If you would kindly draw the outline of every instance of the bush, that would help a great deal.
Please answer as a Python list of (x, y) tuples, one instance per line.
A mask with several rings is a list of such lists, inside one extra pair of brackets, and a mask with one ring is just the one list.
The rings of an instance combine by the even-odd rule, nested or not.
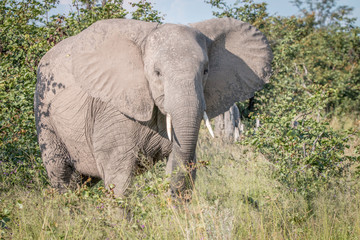
[[(252, 101), (252, 111), (249, 112), (248, 102), (238, 104), (243, 115), (243, 120), (247, 121), (249, 130), (242, 144), (249, 144), (266, 156), (268, 160), (275, 164), (274, 177), (284, 183), (290, 191), (298, 191), (309, 199), (324, 186), (343, 174), (354, 164), (360, 162), (359, 151), (352, 154), (344, 154), (353, 136), (359, 136), (358, 130), (354, 129), (336, 131), (330, 127), (328, 123), (333, 116), (341, 116), (359, 113), (360, 99), (360, 60), (360, 27), (353, 27), (349, 24), (344, 26), (334, 23), (325, 27), (320, 24), (313, 13), (307, 14), (303, 17), (288, 17), (270, 16), (266, 13), (266, 4), (255, 3), (249, 0), (238, 2), (233, 6), (229, 6), (223, 1), (208, 1), (223, 12), (215, 12), (215, 16), (225, 16), (248, 20), (258, 27), (267, 37), (274, 53), (273, 68), (273, 76), (263, 91), (257, 93)], [(256, 119), (260, 119), (261, 126), (257, 131), (252, 130)]]

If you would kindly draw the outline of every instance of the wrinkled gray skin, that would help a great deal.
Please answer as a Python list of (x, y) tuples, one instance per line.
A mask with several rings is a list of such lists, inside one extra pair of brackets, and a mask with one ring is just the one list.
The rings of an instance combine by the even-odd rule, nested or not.
[[(195, 151), (200, 125), (205, 109), (210, 119), (224, 112), (236, 101), (248, 99), (255, 91), (260, 90), (269, 77), (272, 55), (266, 39), (259, 31), (250, 25), (233, 19), (215, 19), (193, 24), (189, 26), (170, 24), (161, 25), (133, 20), (114, 19), (99, 21), (82, 32), (59, 43), (44, 56), (39, 64), (35, 100), (35, 113), (38, 136), (43, 161), (52, 185), (62, 191), (75, 186), (88, 176), (92, 177), (94, 183), (102, 178), (108, 188), (111, 183), (115, 186), (114, 191), (117, 196), (123, 196), (132, 179), (143, 159), (153, 162), (163, 158), (167, 159), (166, 173), (172, 174), (170, 184), (172, 196), (186, 193), (191, 181), (195, 179), (195, 170), (192, 166), (196, 161)], [(169, 140), (166, 131), (166, 114), (170, 114), (172, 118), (173, 141)]]

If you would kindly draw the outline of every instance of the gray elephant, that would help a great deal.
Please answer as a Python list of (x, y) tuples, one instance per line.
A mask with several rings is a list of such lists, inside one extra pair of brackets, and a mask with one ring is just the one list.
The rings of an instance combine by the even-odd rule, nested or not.
[(170, 189), (173, 196), (178, 196), (190, 189), (189, 182), (195, 179), (196, 147), (200, 124), (204, 117), (209, 128), (210, 125), (208, 118), (212, 118), (228, 110), (234, 102), (248, 99), (267, 82), (271, 71), (272, 52), (264, 35), (254, 27), (246, 23), (230, 18), (203, 21), (189, 26), (173, 24), (161, 24), (123, 19), (102, 20), (95, 23), (77, 35), (63, 40), (50, 50), (42, 59), (39, 65), (35, 97), (35, 114), (38, 137), (42, 158), (52, 185), (61, 191), (80, 183), (83, 178), (89, 176), (95, 181), (102, 179), (108, 188), (112, 183), (116, 196), (123, 196), (141, 162), (145, 158), (155, 162), (160, 159), (167, 159), (166, 171), (170, 178)]

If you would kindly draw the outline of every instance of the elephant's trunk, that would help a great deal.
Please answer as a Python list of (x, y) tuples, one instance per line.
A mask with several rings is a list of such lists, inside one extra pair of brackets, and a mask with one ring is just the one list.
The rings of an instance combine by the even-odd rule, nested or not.
[(204, 109), (203, 95), (200, 91), (200, 94), (182, 95), (178, 100), (174, 99), (176, 102), (175, 106), (170, 112), (173, 132), (172, 136), (173, 148), (169, 157), (166, 170), (167, 174), (172, 174), (171, 181), (171, 190), (173, 195), (179, 195), (183, 194), (185, 189), (191, 189), (195, 176), (195, 167), (196, 159), (195, 152), (198, 136), (201, 121), (203, 117)]
[(181, 106), (172, 114), (172, 124), (174, 132), (174, 136), (173, 143), (174, 147), (178, 147), (182, 158), (193, 158), (196, 146), (200, 124), (202, 117), (203, 109), (187, 106)]

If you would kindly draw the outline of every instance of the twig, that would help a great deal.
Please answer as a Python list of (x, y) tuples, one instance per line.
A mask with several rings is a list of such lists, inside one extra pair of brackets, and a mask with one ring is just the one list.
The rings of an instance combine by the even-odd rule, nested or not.
[(308, 75), (308, 71), (305, 65), (306, 64), (303, 64), (303, 68), (305, 72), (304, 74), (305, 76)]
[[(351, 134), (346, 137), (342, 139), (344, 141), (354, 135), (355, 134)], [(328, 151), (326, 152), (329, 153), (333, 150), (334, 150), (337, 144), (336, 144)]]
[(256, 131), (260, 126), (260, 121), (257, 117), (256, 120)]
[(313, 143), (312, 152), (316, 151), (315, 150), (316, 143), (317, 143), (319, 139), (322, 135), (324, 132), (323, 132), (319, 135), (318, 136)]
[(305, 113), (301, 114), (297, 117), (293, 120), (296, 121), (300, 118), (303, 117), (304, 117), (312, 113), (314, 111), (312, 111)]
[(298, 70), (297, 64), (295, 63), (294, 64), (295, 68), (295, 72), (297, 75), (301, 75), (300, 74)]

